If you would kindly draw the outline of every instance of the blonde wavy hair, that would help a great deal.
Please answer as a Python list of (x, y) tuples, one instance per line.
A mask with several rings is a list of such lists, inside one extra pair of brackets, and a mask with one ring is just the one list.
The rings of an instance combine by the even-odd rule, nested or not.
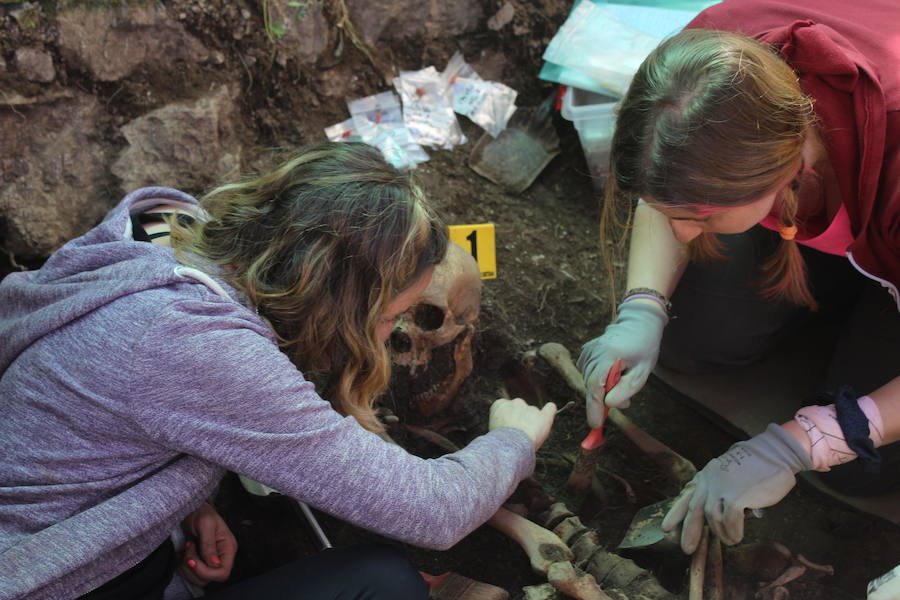
[[(662, 206), (694, 209), (742, 206), (773, 192), (799, 165), (808, 130), (816, 122), (812, 101), (801, 89), (796, 73), (768, 46), (741, 34), (690, 28), (662, 42), (641, 64), (619, 109), (610, 158), (610, 175), (606, 183), (601, 218), (601, 244), (611, 281), (616, 286), (611, 263), (623, 254), (631, 217), (637, 198)], [(808, 286), (805, 265), (796, 242), (784, 239), (764, 269), (760, 287), (762, 295), (816, 308)], [(786, 186), (777, 198), (782, 228), (796, 225), (797, 197), (793, 186)], [(711, 259), (721, 255), (715, 234), (703, 234), (691, 242), (688, 250), (692, 259)]]
[(374, 414), (373, 401), (386, 389), (390, 376), (390, 358), (384, 343), (377, 338), (377, 326), (388, 303), (444, 257), (447, 245), (446, 231), (408, 175), (388, 165), (377, 150), (360, 143), (326, 143), (308, 148), (269, 172), (215, 188), (200, 200), (210, 219), (191, 228), (173, 222), (172, 242), (180, 262), (220, 266), (225, 280), (245, 294), (276, 334), (282, 349), (302, 372), (328, 374), (325, 396), (340, 413), (354, 416), (363, 427), (380, 434), (385, 430)]

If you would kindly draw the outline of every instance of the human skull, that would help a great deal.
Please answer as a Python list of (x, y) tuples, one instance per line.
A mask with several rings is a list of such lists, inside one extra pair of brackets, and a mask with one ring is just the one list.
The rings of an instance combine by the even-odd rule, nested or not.
[(405, 393), (409, 403), (408, 408), (414, 420), (421, 419), (427, 420), (444, 411), (473, 367), (472, 346), (476, 322), (480, 312), (481, 288), (480, 270), (474, 258), (459, 245), (450, 242), (445, 259), (436, 266), (432, 279), (421, 300), (402, 315), (390, 338), (394, 364), (406, 380)]

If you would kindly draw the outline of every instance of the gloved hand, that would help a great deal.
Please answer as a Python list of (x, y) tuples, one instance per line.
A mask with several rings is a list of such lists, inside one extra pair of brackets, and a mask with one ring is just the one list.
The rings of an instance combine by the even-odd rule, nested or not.
[(724, 543), (732, 545), (741, 541), (744, 531), (744, 510), (762, 508), (777, 504), (796, 484), (796, 473), (813, 468), (808, 450), (780, 425), (770, 424), (764, 432), (748, 440), (736, 443), (721, 456), (710, 461), (685, 487), (663, 520), (662, 529), (669, 532), (682, 522), (681, 547), (688, 555), (695, 551), (700, 539), (704, 523), (704, 515), (712, 530)]
[[(587, 393), (587, 415), (589, 425), (593, 428), (601, 427), (604, 401), (610, 407), (627, 408), (633, 395), (643, 387), (657, 361), (663, 330), (668, 321), (668, 316), (661, 306), (638, 300), (631, 300), (620, 305), (615, 320), (607, 326), (603, 334), (584, 345), (577, 364), (584, 377)], [(607, 396), (604, 391), (605, 380), (612, 365), (618, 358), (622, 359), (623, 377)]]

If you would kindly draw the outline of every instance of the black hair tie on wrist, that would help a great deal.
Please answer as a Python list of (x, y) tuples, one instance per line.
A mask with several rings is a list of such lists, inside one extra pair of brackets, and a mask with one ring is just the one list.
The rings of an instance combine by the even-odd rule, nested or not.
[(852, 387), (848, 385), (842, 385), (833, 395), (837, 419), (849, 448), (856, 452), (866, 472), (870, 474), (876, 474), (880, 472), (882, 463), (881, 456), (870, 439), (869, 422), (858, 403), (858, 396)]

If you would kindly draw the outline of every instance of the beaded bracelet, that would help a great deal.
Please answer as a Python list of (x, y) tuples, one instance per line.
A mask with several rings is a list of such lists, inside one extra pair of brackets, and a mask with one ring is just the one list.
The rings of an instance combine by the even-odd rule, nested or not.
[(670, 314), (672, 308), (671, 303), (667, 297), (661, 293), (651, 288), (634, 288), (626, 292), (622, 301), (623, 303), (629, 300), (637, 298), (644, 298), (653, 300), (660, 304), (666, 314)]

